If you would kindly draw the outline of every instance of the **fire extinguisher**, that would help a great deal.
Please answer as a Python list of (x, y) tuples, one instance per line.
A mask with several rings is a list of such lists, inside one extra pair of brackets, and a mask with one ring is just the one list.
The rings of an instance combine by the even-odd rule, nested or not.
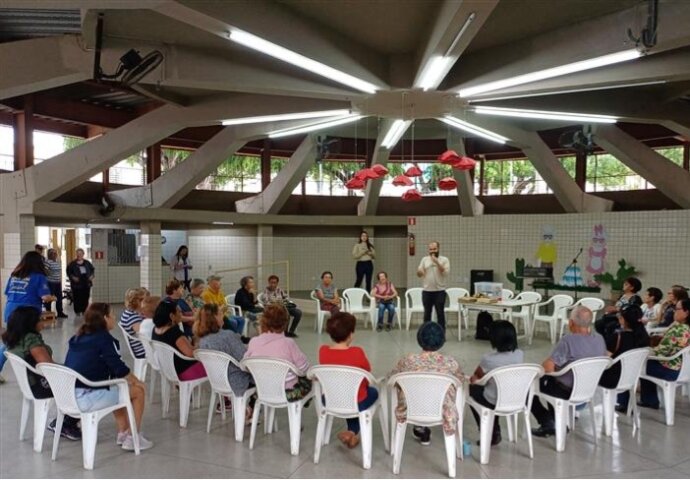
[(409, 256), (415, 256), (415, 237), (414, 233), (409, 233), (408, 236), (408, 250)]

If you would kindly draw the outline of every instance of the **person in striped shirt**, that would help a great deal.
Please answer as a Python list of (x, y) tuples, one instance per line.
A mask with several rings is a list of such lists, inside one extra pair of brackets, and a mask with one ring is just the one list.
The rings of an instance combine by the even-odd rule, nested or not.
[[(62, 268), (59, 260), (57, 251), (52, 248), (48, 250), (47, 257), (44, 262), (47, 272), (47, 281), (50, 292), (56, 299), (56, 309), (58, 318), (65, 318), (69, 317), (63, 312), (62, 297)], [(45, 303), (44, 306), (47, 311), (51, 311), (51, 303)]]
[[(120, 317), (119, 323), (129, 335), (136, 337), (144, 318), (139, 311), (143, 300), (147, 293), (147, 290), (143, 288), (128, 289), (125, 295), (125, 308)], [(138, 341), (127, 338), (128, 341), (136, 358), (145, 358), (145, 351), (143, 345)]]

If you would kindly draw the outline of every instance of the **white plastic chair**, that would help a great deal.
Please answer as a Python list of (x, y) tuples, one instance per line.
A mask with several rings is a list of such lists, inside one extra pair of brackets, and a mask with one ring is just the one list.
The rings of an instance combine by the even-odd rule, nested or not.
[[(464, 402), (463, 384), (455, 377), (447, 374), (439, 373), (431, 373), (407, 372), (393, 375), (388, 381), (391, 397), (392, 413), (391, 420), (395, 425), (392, 446), (394, 459), (393, 474), (400, 474), (402, 452), (407, 424), (429, 427), (443, 424), (443, 405), (445, 396), (451, 386), (456, 386), (456, 406), (458, 413), (458, 422), (456, 430), (456, 435), (444, 436), (449, 478), (454, 478), (456, 473), (456, 458), (463, 458), (462, 446), (463, 442), (462, 428), (463, 424)], [(405, 397), (406, 409), (406, 422), (398, 423), (394, 413), (398, 403), (396, 385), (399, 386)]]
[(465, 328), (467, 331), (468, 327), (468, 321), (467, 316), (462, 309), (462, 304), (459, 304), (458, 299), (460, 298), (469, 296), (469, 291), (463, 288), (452, 287), (446, 289), (447, 297), (449, 301), (449, 306), (443, 309), (447, 317), (453, 313), (458, 315), (458, 329), (462, 328), (460, 322), (464, 320)]
[[(188, 420), (190, 406), (190, 402), (194, 389), (199, 386), (208, 381), (208, 377), (188, 381), (180, 380), (175, 370), (174, 361), (175, 356), (185, 360), (196, 361), (196, 359), (184, 356), (172, 347), (164, 343), (152, 340), (151, 344), (160, 367), (160, 373), (167, 380), (162, 385), (162, 415), (164, 419), (168, 415), (171, 393), (171, 385), (177, 385), (179, 388), (179, 406), (180, 412), (179, 423), (180, 427), (185, 428)], [(200, 395), (198, 395), (195, 402), (195, 407), (200, 408)]]
[(310, 297), (316, 302), (316, 317), (315, 330), (320, 334), (322, 333), (324, 321), (326, 317), (330, 317), (330, 312), (320, 309), (320, 301), (316, 295), (315, 291), (311, 291)]
[(275, 423), (275, 408), (287, 408), (290, 436), (290, 448), (291, 454), (296, 457), (299, 453), (301, 429), (301, 415), (304, 404), (314, 396), (314, 391), (309, 392), (304, 398), (293, 402), (288, 402), (285, 390), (285, 382), (288, 372), (292, 371), (296, 376), (304, 376), (306, 372), (302, 372), (290, 362), (270, 357), (253, 357), (243, 359), (241, 366), (250, 372), (255, 380), (258, 397), (254, 408), (251, 427), (249, 449), (253, 449), (261, 406), (265, 409), (267, 416), (264, 421), (265, 425), (265, 433), (270, 434)]
[(149, 400), (152, 404), (155, 388), (155, 379), (156, 373), (160, 376), (161, 382), (161, 391), (163, 391), (163, 382), (167, 382), (160, 372), (160, 368), (155, 353), (151, 344), (151, 340), (142, 336), (137, 336), (138, 339), (144, 348), (146, 356), (145, 358), (148, 365), (151, 369), (150, 380), (150, 385), (148, 390)]
[(571, 412), (574, 416), (574, 410), (577, 405), (589, 403), (594, 443), (596, 444), (598, 432), (594, 410), (593, 397), (602, 373), (610, 365), (611, 361), (608, 357), (593, 357), (575, 361), (569, 364), (560, 371), (552, 373), (546, 373), (545, 376), (560, 377), (571, 371), (574, 379), (570, 399), (563, 399), (540, 392), (534, 393), (540, 398), (554, 406), (555, 413), (556, 451), (563, 452), (565, 448), (566, 428), (568, 424), (574, 429), (574, 423), (571, 419)]
[(635, 390), (647, 358), (652, 350), (649, 348), (637, 348), (624, 353), (613, 359), (610, 368), (619, 362), (621, 369), (620, 377), (617, 385), (613, 388), (598, 387), (602, 394), (602, 398), (604, 422), (603, 423), (606, 437), (612, 435), (615, 404), (616, 404), (617, 394), (626, 391), (630, 393), (630, 398), (626, 415), (633, 414), (633, 436), (640, 425), (639, 412), (635, 398)]
[(212, 391), (210, 399), (207, 423), (207, 433), (210, 432), (211, 424), (215, 408), (216, 397), (220, 402), (221, 408), (222, 419), (225, 420), (225, 411), (224, 396), (230, 397), (232, 404), (232, 412), (234, 423), (235, 439), (238, 443), (243, 441), (245, 422), (245, 411), (248, 404), (249, 397), (255, 393), (256, 388), (249, 388), (243, 393), (239, 395), (235, 393), (229, 383), (228, 376), (228, 370), (231, 364), (241, 370), (242, 368), (238, 362), (231, 356), (226, 353), (213, 350), (201, 349), (195, 350), (195, 357), (204, 365)]
[(133, 336), (128, 333), (122, 325), (118, 323), (118, 326), (123, 336), (124, 343), (126, 344), (128, 352), (133, 360), (133, 373), (140, 381), (145, 382), (146, 375), (148, 363), (146, 358), (139, 358), (135, 357), (133, 349), (130, 342), (134, 341), (141, 343), (138, 338)]
[(510, 300), (514, 297), (514, 293), (512, 290), (506, 289), (502, 289), (501, 294), (501, 301)]
[[(36, 399), (31, 390), (28, 378), (28, 372), (32, 372), (40, 376), (39, 372), (20, 357), (8, 352), (4, 352), (13, 370), (22, 395), (22, 408), (20, 420), (20, 426), (19, 441), (25, 440), (25, 433), (29, 418), (29, 411), (33, 405), (33, 450), (38, 453), (42, 452), (45, 430), (49, 411), (53, 403), (53, 398), (40, 399)], [(59, 437), (60, 431), (56, 430)]]
[(579, 306), (584, 306), (588, 308), (592, 311), (593, 317), (592, 315), (593, 320), (596, 319), (597, 313), (604, 308), (605, 302), (601, 299), (594, 297), (584, 297), (565, 309), (564, 314), (561, 318), (560, 327), (559, 338), (563, 337), (567, 324), (567, 312)]
[[(563, 314), (563, 309), (572, 305), (574, 301), (573, 298), (568, 295), (559, 294), (553, 296), (545, 302), (539, 303), (535, 306), (533, 322), (530, 331), (529, 342), (531, 343), (536, 327), (537, 322), (545, 322), (549, 324), (549, 328), (551, 343), (555, 344), (558, 323)], [(549, 315), (539, 313), (540, 309), (550, 304), (553, 304), (553, 312)]]
[[(674, 425), (676, 388), (680, 385), (687, 388), (690, 384), (690, 347), (685, 347), (674, 355), (669, 357), (649, 356), (646, 360), (669, 361), (682, 356), (682, 365), (678, 376), (675, 381), (671, 381), (647, 375), (644, 373), (639, 377), (653, 383), (659, 387), (662, 393), (662, 402), (664, 406), (666, 425), (670, 426)], [(646, 363), (645, 368), (644, 372), (646, 372)]]
[[(331, 365), (313, 366), (308, 372), (308, 377), (314, 380), (315, 401), (318, 414), (318, 419), (314, 457), (314, 463), (318, 464), (322, 446), (329, 443), (332, 425), (334, 417), (345, 418), (359, 417), (363, 464), (363, 469), (370, 469), (372, 461), (373, 419), (377, 409), (380, 405), (379, 418), (384, 439), (385, 450), (390, 452), (388, 421), (388, 407), (383, 378), (378, 380), (370, 373), (364, 370), (353, 367)], [(359, 411), (357, 397), (362, 380), (366, 380), (373, 386), (377, 386), (379, 391), (379, 398), (367, 410)], [(325, 406), (319, 402), (323, 394), (325, 398)]]
[[(365, 314), (369, 318), (365, 317), (365, 329), (370, 321), (373, 329), (375, 331), (377, 318), (376, 303), (369, 293), (365, 289), (357, 288), (348, 288), (343, 291), (342, 296), (344, 303), (344, 311), (348, 312), (354, 315), (361, 314)], [(365, 298), (368, 304), (365, 304)]]
[(243, 313), (242, 308), (234, 303), (236, 294), (230, 294), (225, 297), (226, 303), (230, 311), (230, 315), (244, 317), (245, 321), (242, 333), (242, 335), (247, 336), (248, 334), (248, 329), (250, 321)]
[(422, 293), (423, 289), (417, 287), (407, 289), (405, 295), (406, 330), (410, 331), (409, 330), (412, 316), (413, 313), (424, 313), (424, 308), (422, 302)]
[[(136, 455), (140, 454), (139, 437), (127, 381), (123, 379), (118, 379), (96, 382), (91, 382), (73, 370), (61, 365), (46, 363), (39, 363), (37, 367), (38, 372), (46, 378), (53, 393), (57, 408), (57, 418), (53, 443), (52, 460), (56, 460), (64, 416), (79, 417), (81, 421), (83, 462), (84, 468), (88, 470), (94, 470), (95, 452), (98, 436), (98, 426), (101, 419), (116, 410), (126, 408)], [(119, 399), (118, 404), (90, 412), (82, 412), (78, 407), (75, 388), (78, 381), (90, 388), (98, 387), (117, 386), (119, 393)]]
[[(534, 316), (536, 307), (534, 304), (530, 306), (522, 306), (519, 311), (512, 312), (512, 317), (515, 323), (517, 330), (517, 320), (522, 319), (524, 327), (525, 334), (529, 339), (529, 333), (532, 327), (532, 317)], [(519, 294), (515, 297), (515, 301), (526, 301), (538, 303), (542, 301), (542, 296), (539, 292), (526, 291)]]
[(526, 435), (528, 442), (529, 457), (533, 458), (533, 445), (530, 420), (532, 400), (537, 388), (536, 380), (544, 374), (544, 370), (540, 365), (532, 364), (522, 364), (497, 368), (491, 371), (474, 384), (479, 385), (486, 385), (492, 379), (496, 384), (497, 398), (494, 410), (482, 405), (468, 395), (466, 400), (468, 405), (475, 408), (478, 412), (480, 417), (480, 464), (488, 464), (490, 455), (492, 429), (495, 416), (507, 416), (509, 441), (514, 442), (517, 436), (518, 428), (518, 417), (520, 413), (524, 413)]

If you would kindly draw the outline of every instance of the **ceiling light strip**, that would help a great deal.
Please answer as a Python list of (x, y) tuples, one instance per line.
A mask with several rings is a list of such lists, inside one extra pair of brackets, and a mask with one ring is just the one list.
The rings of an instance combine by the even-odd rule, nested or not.
[(556, 77), (568, 74), (632, 60), (640, 57), (642, 53), (636, 49), (631, 49), (582, 61), (516, 76), (506, 79), (487, 83), (458, 90), (459, 97), (469, 97), (483, 93)]
[(232, 29), (229, 35), (229, 39), (244, 46), (268, 55), (280, 60), (294, 65), (352, 88), (363, 92), (372, 94), (381, 88), (380, 87), (319, 62), (257, 36), (237, 29)]
[(347, 116), (326, 121), (324, 121), (308, 124), (300, 127), (278, 130), (268, 133), (269, 138), (277, 138), (305, 133), (317, 130), (321, 130), (353, 122), (365, 117), (362, 115), (347, 115)]
[(618, 117), (606, 115), (586, 114), (567, 112), (542, 111), (538, 110), (520, 109), (493, 107), (475, 107), (474, 111), (479, 114), (484, 114), (520, 118), (527, 118), (553, 120), (573, 121), (591, 123), (617, 123)]
[(390, 149), (395, 146), (408, 128), (412, 122), (411, 120), (396, 119), (392, 124), (382, 141), (381, 145), (383, 148)]
[(436, 87), (441, 81), (456, 60), (452, 57), (440, 56), (433, 56), (427, 63), (421, 75), (418, 83), (416, 86), (426, 91)]
[(313, 118), (339, 116), (347, 115), (351, 113), (349, 109), (340, 109), (336, 110), (317, 111), (307, 112), (300, 112), (281, 114), (270, 115), (227, 119), (222, 121), (222, 125), (226, 126), (259, 123), (277, 121), (306, 119)]
[(444, 56), (450, 56), (451, 52), (455, 49), (460, 39), (464, 34), (469, 27), (472, 22), (476, 17), (476, 13), (472, 11), (468, 16), (466, 20), (460, 30), (447, 50)]
[(456, 128), (497, 143), (504, 144), (509, 141), (509, 139), (500, 135), (490, 131), (451, 116), (447, 116), (445, 117), (439, 117), (438, 120)]

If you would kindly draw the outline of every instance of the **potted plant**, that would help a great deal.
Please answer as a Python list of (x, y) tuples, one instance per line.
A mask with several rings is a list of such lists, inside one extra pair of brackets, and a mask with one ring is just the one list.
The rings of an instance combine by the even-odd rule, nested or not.
[(626, 259), (620, 259), (618, 262), (619, 267), (614, 276), (612, 273), (608, 272), (595, 275), (594, 278), (598, 283), (610, 285), (611, 291), (611, 300), (614, 302), (618, 300), (623, 293), (623, 284), (626, 279), (630, 277), (639, 275), (639, 273), (634, 266), (627, 264)]

